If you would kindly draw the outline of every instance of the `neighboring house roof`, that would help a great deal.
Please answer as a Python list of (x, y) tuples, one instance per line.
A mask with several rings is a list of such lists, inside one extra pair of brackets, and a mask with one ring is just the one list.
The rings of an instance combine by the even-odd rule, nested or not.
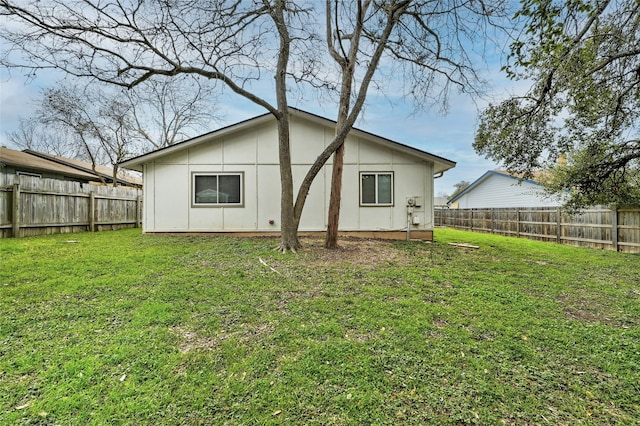
[[(92, 174), (94, 176), (97, 174), (107, 181), (113, 181), (113, 169), (102, 165), (96, 165), (94, 171), (91, 163), (75, 159), (73, 159), (27, 149), (22, 152), (24, 152), (39, 157)], [(117, 175), (117, 183), (121, 185), (132, 186), (142, 186), (142, 180), (140, 177), (128, 175), (119, 171)]]
[(46, 171), (60, 174), (74, 178), (88, 180), (98, 180), (94, 174), (88, 173), (72, 167), (52, 162), (48, 160), (20, 151), (14, 150), (4, 147), (0, 147), (0, 163), (22, 170), (30, 172)]
[[(34, 173), (50, 173), (84, 181), (100, 182), (100, 178), (92, 171), (89, 163), (30, 150), (20, 151), (15, 150), (4, 147), (0, 147), (0, 163), (7, 165), (19, 171)], [(141, 186), (143, 181), (139, 178), (134, 176), (126, 176), (124, 175), (118, 178), (118, 183), (122, 185), (133, 186)], [(107, 180), (112, 181), (112, 169), (100, 166), (99, 173)]]
[[(120, 163), (121, 166), (134, 170), (142, 171), (142, 164), (143, 164), (166, 155), (198, 144), (204, 141), (208, 141), (213, 137), (220, 137), (244, 129), (264, 123), (274, 119), (272, 113), (266, 113), (222, 128), (164, 148), (159, 149), (143, 155), (135, 157)], [(456, 163), (447, 159), (418, 149), (359, 129), (353, 128), (349, 134), (355, 136), (365, 137), (369, 140), (379, 144), (414, 156), (434, 163), (434, 173), (440, 173), (455, 167)], [(335, 126), (337, 122), (302, 110), (290, 107), (289, 111), (292, 116), (298, 117), (327, 126)]]
[[(511, 180), (513, 186), (524, 183), (536, 186), (542, 189), (543, 185), (537, 181), (529, 179), (522, 179), (521, 177), (513, 175), (506, 171), (498, 170), (491, 170), (486, 172), (480, 177), (459, 193), (450, 199), (447, 204), (452, 205), (462, 198), (475, 190), (491, 177), (497, 176), (501, 178)], [(538, 179), (544, 179), (545, 172), (537, 172), (533, 175)]]

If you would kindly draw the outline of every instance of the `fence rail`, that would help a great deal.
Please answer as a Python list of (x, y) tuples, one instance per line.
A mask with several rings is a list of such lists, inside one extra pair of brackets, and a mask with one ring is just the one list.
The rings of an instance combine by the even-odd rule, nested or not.
[(583, 211), (578, 214), (570, 215), (558, 208), (550, 207), (535, 208), (488, 208), (466, 209), (435, 209), (434, 215), (435, 225), (481, 232), (493, 233), (572, 245), (626, 252), (640, 253), (640, 208), (619, 208), (615, 209), (595, 208)]
[(137, 189), (108, 187), (69, 181), (6, 174), (0, 173), (0, 238), (21, 237), (46, 234), (109, 230), (138, 227), (141, 220), (141, 191)]

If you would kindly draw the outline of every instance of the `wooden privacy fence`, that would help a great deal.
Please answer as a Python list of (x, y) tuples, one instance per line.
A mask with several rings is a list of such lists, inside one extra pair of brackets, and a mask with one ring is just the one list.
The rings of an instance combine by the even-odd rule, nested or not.
[(554, 207), (541, 207), (539, 208), (485, 208), (463, 209), (435, 209), (434, 214), (435, 225), (481, 232), (486, 232), (566, 244), (626, 252), (640, 253), (640, 208), (620, 208), (614, 209), (594, 208), (572, 215)]
[(4, 174), (0, 173), (0, 238), (20, 237), (46, 234), (109, 230), (138, 227), (141, 219), (141, 190), (93, 185), (70, 181)]

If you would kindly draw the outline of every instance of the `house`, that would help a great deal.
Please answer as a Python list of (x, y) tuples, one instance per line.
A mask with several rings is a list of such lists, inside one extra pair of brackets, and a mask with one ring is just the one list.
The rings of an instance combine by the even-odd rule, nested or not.
[[(97, 165), (94, 172), (90, 163), (31, 150), (19, 151), (0, 146), (0, 172), (7, 174), (25, 175), (35, 177), (99, 184), (104, 180), (108, 185), (113, 183), (113, 169)], [(119, 172), (116, 179), (118, 186), (142, 187), (142, 179), (134, 175)]]
[[(174, 232), (208, 232), (278, 234), (280, 215), (280, 183), (277, 128), (275, 118), (268, 113), (123, 162), (120, 166), (144, 172), (144, 199), (143, 228), (146, 233)], [(405, 238), (409, 222), (413, 238), (432, 239), (433, 219), (434, 175), (439, 175), (456, 166), (452, 161), (355, 128), (346, 138), (340, 228), (341, 232), (384, 238)], [(296, 109), (290, 108), (290, 140), (295, 192), (309, 168), (319, 154), (334, 138), (336, 122)], [(331, 160), (322, 169), (312, 184), (302, 215), (299, 229), (300, 233), (325, 231), (331, 181)]]
[(532, 180), (524, 180), (505, 171), (493, 170), (487, 172), (447, 202), (449, 208), (499, 208), (522, 207), (556, 207), (562, 205), (561, 198), (551, 197), (545, 193), (542, 184)]

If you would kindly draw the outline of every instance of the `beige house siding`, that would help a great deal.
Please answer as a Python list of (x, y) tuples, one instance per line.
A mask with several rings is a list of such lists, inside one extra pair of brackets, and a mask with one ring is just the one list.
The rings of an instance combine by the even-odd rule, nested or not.
[[(276, 123), (271, 119), (221, 135), (214, 134), (184, 148), (144, 161), (144, 232), (277, 232), (280, 228), (280, 178), (278, 162), (278, 143)], [(433, 187), (434, 163), (418, 156), (381, 144), (365, 135), (352, 132), (346, 140), (340, 227), (341, 231), (391, 231), (406, 230), (408, 221), (406, 202), (407, 197), (419, 196), (423, 203), (413, 211), (418, 224), (412, 226), (412, 231), (433, 230)], [(335, 131), (333, 127), (301, 116), (291, 115), (291, 151), (295, 193), (317, 155), (332, 141)], [(192, 190), (191, 175), (195, 172), (240, 172), (244, 180), (244, 203), (242, 207), (194, 207), (191, 202)], [(329, 199), (332, 161), (330, 160), (317, 176), (313, 183), (303, 211), (299, 231), (313, 232), (325, 230)], [(360, 172), (393, 172), (394, 180), (394, 205), (381, 207), (360, 206)]]

